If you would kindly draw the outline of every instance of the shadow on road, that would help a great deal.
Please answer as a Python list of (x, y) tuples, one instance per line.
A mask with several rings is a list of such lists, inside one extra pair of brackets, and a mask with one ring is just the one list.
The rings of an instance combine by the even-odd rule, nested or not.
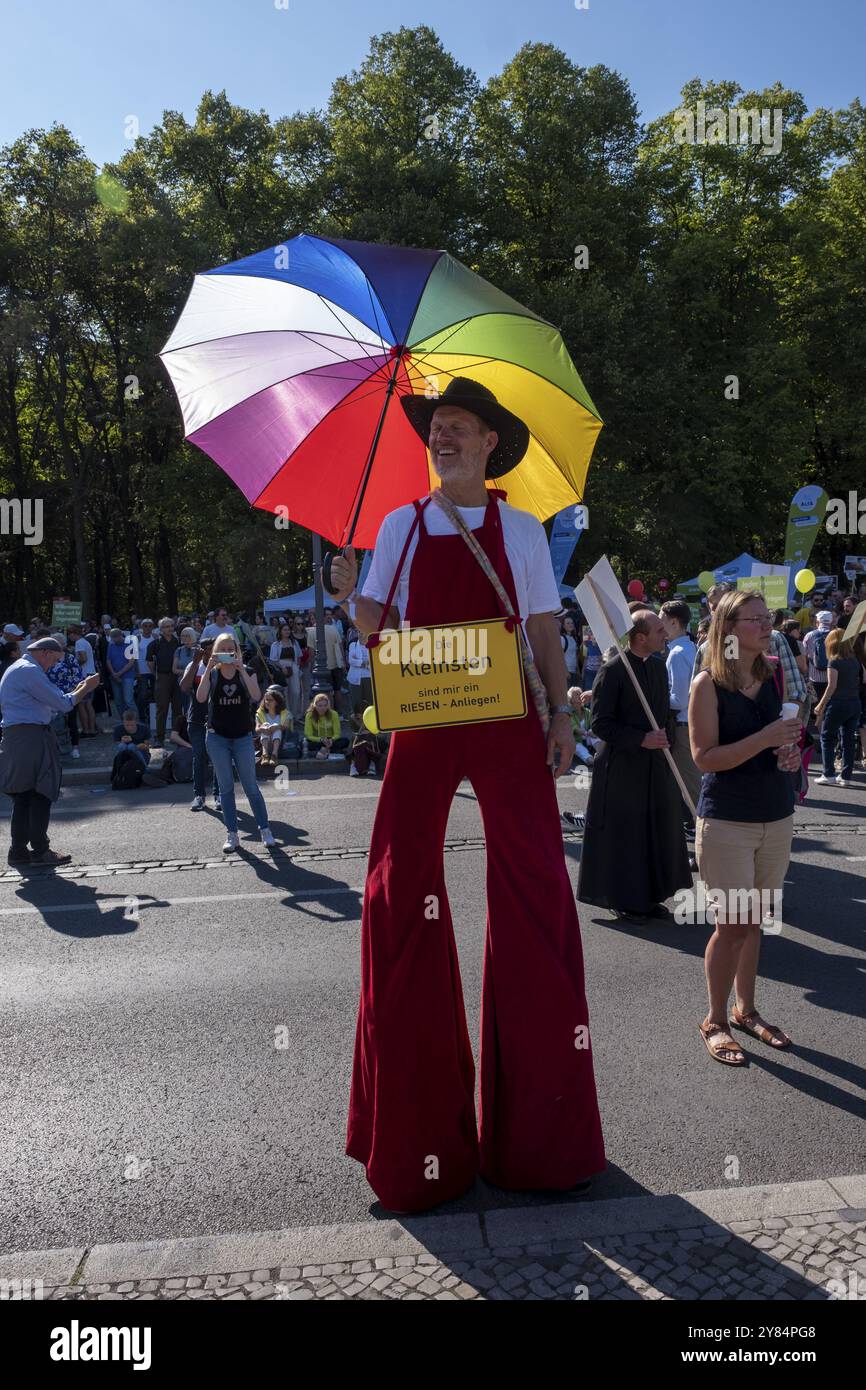
[[(679, 1196), (656, 1197), (617, 1169), (614, 1185), (639, 1201), (608, 1202), (597, 1218), (593, 1210), (603, 1196), (606, 1174), (596, 1180), (592, 1200), (585, 1197), (568, 1201), (568, 1193), (502, 1193), (480, 1180), (466, 1197), (419, 1216), (394, 1216), (376, 1202), (369, 1208), (372, 1218), (397, 1225), (416, 1238), (439, 1263), (452, 1268), (455, 1276), (491, 1300), (594, 1301), (600, 1298), (635, 1301), (662, 1297), (676, 1301), (787, 1300), (828, 1301), (839, 1291), (826, 1280), (819, 1286), (720, 1224)], [(487, 1247), (461, 1252), (452, 1218), (471, 1211), (478, 1213)], [(525, 1209), (531, 1205), (540, 1207), (538, 1223), (526, 1219)], [(523, 1210), (513, 1216), (502, 1206), (501, 1195)], [(361, 1298), (387, 1299), (390, 1295), (367, 1288)], [(769, 1232), (776, 1245), (782, 1244), (779, 1232)]]

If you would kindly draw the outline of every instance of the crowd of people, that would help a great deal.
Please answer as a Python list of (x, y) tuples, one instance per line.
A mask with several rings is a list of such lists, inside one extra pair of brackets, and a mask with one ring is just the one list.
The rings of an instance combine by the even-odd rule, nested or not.
[[(238, 846), (234, 783), (236, 775), (254, 812), (264, 843), (273, 844), (258, 779), (276, 774), (278, 766), (305, 756), (346, 763), (350, 776), (376, 776), (383, 766), (388, 739), (365, 726), (362, 714), (373, 701), (368, 652), (344, 608), (330, 608), (325, 611), (324, 652), (330, 690), (311, 694), (316, 653), (316, 625), (314, 611), (236, 621), (224, 606), (206, 614), (182, 614), (154, 620), (133, 615), (126, 626), (104, 613), (100, 622), (76, 622), (58, 630), (38, 616), (27, 627), (7, 622), (0, 637), (0, 681), (13, 666), (17, 672), (0, 697), (0, 741), (15, 717), (14, 684), (34, 680), (31, 672), (19, 670), (22, 660), (40, 666), (62, 699), (43, 706), (35, 723), (62, 734), (72, 760), (81, 758), (80, 741), (111, 731), (115, 749), (111, 771), (111, 786), (123, 791), (187, 781), (193, 785), (192, 812), (206, 809), (208, 780), (213, 779), (213, 808), (224, 817), (227, 853)], [(10, 863), (32, 862), (36, 852), (19, 836), (30, 812), (26, 807), (15, 822)], [(162, 760), (151, 759), (154, 747), (164, 748)]]
[[(80, 758), (80, 742), (110, 727), (116, 748), (112, 770), (113, 787), (163, 786), (172, 781), (193, 784), (192, 811), (204, 810), (212, 777), (214, 809), (224, 815), (227, 849), (238, 845), (233, 783), (236, 774), (265, 833), (264, 803), (255, 780), (302, 756), (346, 761), (350, 776), (377, 775), (383, 765), (389, 739), (366, 728), (362, 713), (373, 703), (369, 653), (349, 614), (340, 606), (325, 610), (325, 660), (331, 692), (310, 695), (316, 648), (314, 611), (236, 620), (224, 605), (210, 612), (152, 619), (133, 615), (124, 627), (104, 613), (100, 622), (73, 623), (58, 631), (36, 616), (25, 628), (7, 622), (0, 637), (0, 677), (33, 643), (49, 637), (60, 649), (45, 670), (49, 680), (65, 696), (89, 681), (88, 690), (53, 718), (65, 725), (71, 758)], [(866, 660), (862, 633), (853, 644), (844, 641), (844, 630), (866, 586), (859, 593), (816, 594), (798, 610), (772, 611), (768, 655), (780, 672), (783, 694), (798, 705), (805, 728), (803, 748), (819, 754), (823, 767), (816, 784), (852, 785), (856, 762), (866, 768)], [(631, 603), (633, 611), (653, 615), (650, 633), (634, 632), (639, 646), (646, 641), (667, 667), (667, 688), (660, 726), (692, 805), (682, 798), (680, 809), (688, 869), (697, 868), (695, 811), (702, 791), (702, 772), (694, 758), (689, 729), (690, 696), (708, 654), (711, 620), (728, 587), (718, 584), (705, 595), (706, 614), (696, 624), (689, 604), (677, 596), (655, 609), (643, 600)], [(611, 733), (598, 700), (611, 686), (598, 678), (618, 650), (602, 651), (574, 601), (566, 598), (559, 623), (575, 746), (573, 770), (589, 773)], [(209, 697), (213, 681), (219, 706), (233, 676), (249, 681), (241, 720), (250, 722), (240, 735), (237, 720), (214, 712)], [(633, 901), (617, 910), (647, 919), (669, 893), (656, 883), (639, 909)], [(586, 829), (586, 814), (565, 809), (561, 817), (569, 828)], [(161, 745), (167, 753), (155, 767), (150, 752)], [(677, 854), (655, 855), (671, 870)]]

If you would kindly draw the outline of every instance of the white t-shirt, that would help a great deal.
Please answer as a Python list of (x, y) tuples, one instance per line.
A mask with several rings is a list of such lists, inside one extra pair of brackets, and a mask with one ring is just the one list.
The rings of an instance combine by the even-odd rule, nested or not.
[(147, 662), (147, 652), (150, 645), (156, 640), (152, 631), (150, 636), (146, 636), (139, 634), (137, 638), (138, 654), (138, 673), (141, 675), (147, 675), (152, 674), (149, 666)]
[(348, 678), (349, 684), (360, 685), (363, 678), (371, 679), (369, 653), (364, 644), (356, 640), (349, 644), (348, 658), (349, 662)]
[[(519, 614), (523, 621), (532, 614), (557, 612), (562, 604), (553, 570), (547, 537), (541, 522), (531, 514), (498, 501), (503, 530), (506, 555), (512, 571)], [(382, 521), (375, 545), (374, 555), (362, 593), (381, 603), (385, 602), (410, 527), (415, 516), (414, 506), (410, 504), (393, 510)], [(403, 619), (408, 598), (409, 574), (418, 541), (417, 527), (408, 549), (402, 572), (392, 600)], [(457, 534), (444, 511), (433, 501), (423, 511), (423, 522), (430, 536)], [(456, 508), (470, 530), (478, 530), (483, 525), (486, 507)]]
[(85, 657), (85, 661), (80, 667), (82, 676), (87, 676), (95, 673), (95, 661), (93, 649), (89, 641), (83, 637), (76, 639), (74, 649), (77, 660), (79, 653), (84, 653)]
[(228, 623), (224, 626), (221, 626), (215, 622), (206, 625), (201, 634), (199, 640), (209, 638), (216, 638), (222, 635), (227, 634), (234, 636), (236, 635), (233, 626)]

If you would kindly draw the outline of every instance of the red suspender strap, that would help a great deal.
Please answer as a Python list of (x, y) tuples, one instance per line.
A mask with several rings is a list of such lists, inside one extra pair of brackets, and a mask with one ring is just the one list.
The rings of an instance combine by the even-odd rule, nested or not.
[[(430, 499), (426, 498), (423, 503), (416, 500), (414, 504), (415, 510), (415, 516), (407, 536), (383, 609), (383, 617), (386, 621), (391, 608), (393, 598), (406, 558), (411, 540), (418, 525), (424, 508), (428, 505)], [(379, 633), (371, 633), (366, 644), (369, 649), (379, 644)]]

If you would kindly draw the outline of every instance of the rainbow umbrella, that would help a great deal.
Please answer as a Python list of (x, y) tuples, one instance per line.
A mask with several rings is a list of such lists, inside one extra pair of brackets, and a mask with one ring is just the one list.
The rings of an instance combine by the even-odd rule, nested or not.
[(507, 490), (509, 502), (544, 519), (581, 500), (590, 457), (602, 422), (556, 329), (444, 252), (305, 235), (197, 276), (178, 323), (160, 354), (177, 393), (187, 436), (229, 475), (254, 507), (273, 512), (286, 507), (289, 518), (341, 546), (351, 542), (371, 548), (385, 513), (424, 494), (437, 483), (425, 448), (395, 398), (404, 393), (439, 395), (454, 376), (468, 377), (488, 387), (530, 430), (530, 445), (520, 464), (494, 484)]

